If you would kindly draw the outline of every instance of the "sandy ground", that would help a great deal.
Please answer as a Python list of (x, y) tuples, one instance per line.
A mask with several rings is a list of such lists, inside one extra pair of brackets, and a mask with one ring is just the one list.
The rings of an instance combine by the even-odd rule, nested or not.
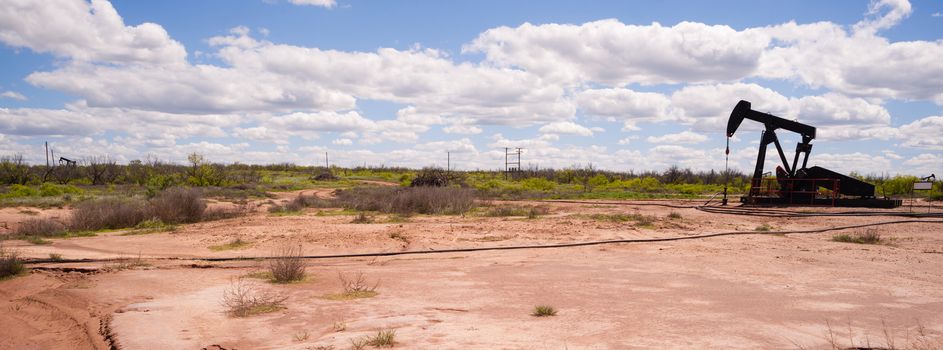
[[(612, 204), (534, 203), (515, 204), (548, 206), (550, 213), (536, 219), (469, 216), (418, 216), (396, 223), (381, 215), (371, 224), (352, 224), (352, 215), (337, 215), (336, 210), (310, 209), (300, 216), (272, 216), (261, 210), (246, 217), (182, 226), (172, 232), (127, 236), (114, 231), (93, 237), (54, 240), (50, 245), (33, 245), (19, 240), (5, 243), (27, 257), (46, 258), (52, 252), (67, 258), (123, 258), (127, 260), (98, 263), (36, 265), (29, 275), (0, 282), (0, 349), (199, 349), (212, 346), (229, 349), (350, 349), (352, 341), (388, 329), (395, 330), (396, 349), (628, 349), (633, 348), (818, 349), (858, 346), (884, 347), (891, 340), (897, 348), (943, 348), (943, 223), (899, 224), (874, 228), (888, 244), (862, 245), (830, 241), (834, 233), (863, 233), (864, 229), (808, 234), (734, 236), (675, 242), (600, 245), (584, 247), (360, 258), (308, 260), (308, 280), (284, 286), (250, 278), (258, 289), (287, 296), (284, 310), (243, 318), (229, 317), (220, 301), (234, 279), (262, 269), (261, 261), (201, 262), (186, 258), (269, 255), (287, 242), (302, 245), (307, 255), (554, 243), (625, 238), (672, 237), (726, 231), (750, 231), (763, 224), (775, 230), (809, 229), (886, 221), (886, 217), (769, 218), (726, 215), (642, 205), (647, 202)], [(378, 288), (376, 297), (334, 301), (325, 297), (343, 290), (338, 275), (353, 276), (361, 273)], [(634, 213), (655, 217), (652, 226), (594, 220), (588, 214)], [(11, 226), (26, 216), (68, 214), (58, 210), (27, 214), (10, 207), (0, 211), (0, 217)], [(214, 251), (207, 248), (238, 238), (252, 243), (243, 249)], [(536, 305), (550, 305), (559, 310), (557, 316), (540, 318), (529, 315)], [(284, 193), (273, 201), (287, 200), (298, 193)], [(330, 191), (316, 190), (316, 194), (328, 197)], [(682, 218), (668, 218), (673, 211)]]

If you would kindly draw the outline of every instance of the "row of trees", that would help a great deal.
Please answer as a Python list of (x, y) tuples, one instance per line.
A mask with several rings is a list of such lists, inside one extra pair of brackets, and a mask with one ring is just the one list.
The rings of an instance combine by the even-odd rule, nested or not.
[[(386, 174), (388, 178), (393, 173), (402, 182), (407, 182), (416, 177), (417, 170), (399, 167), (360, 167), (348, 168), (312, 166), (303, 166), (290, 163), (281, 163), (264, 165), (210, 163), (204, 156), (195, 153), (188, 156), (188, 163), (184, 165), (163, 161), (151, 156), (141, 160), (134, 160), (126, 164), (119, 164), (107, 155), (84, 158), (75, 165), (64, 165), (52, 166), (27, 164), (22, 155), (0, 156), (0, 185), (53, 183), (98, 185), (113, 184), (126, 184), (146, 186), (160, 190), (178, 185), (209, 186), (252, 185), (261, 182), (260, 171), (276, 171), (308, 174), (313, 179), (325, 180), (334, 179), (334, 175)], [(725, 172), (712, 170), (699, 171), (673, 166), (663, 171), (623, 172), (603, 170), (590, 165), (561, 169), (524, 169), (506, 174), (514, 180), (533, 179), (542, 179), (560, 184), (581, 185), (588, 189), (619, 181), (652, 178), (663, 184), (684, 184), (721, 185), (728, 183), (749, 184), (749, 174), (734, 170)], [(909, 193), (915, 176), (855, 176), (876, 185), (879, 195), (897, 195)], [(483, 174), (491, 177), (506, 176), (501, 172), (493, 171), (446, 172), (450, 180), (462, 179), (463, 174)]]
[(135, 160), (123, 165), (106, 156), (98, 156), (85, 158), (73, 165), (58, 165), (54, 166), (38, 165), (29, 165), (21, 155), (6, 156), (0, 157), (0, 184), (7, 185), (19, 184), (23, 185), (45, 183), (101, 185), (110, 184), (127, 184), (155, 186), (162, 189), (181, 184), (187, 184), (195, 186), (224, 186), (239, 183), (258, 183), (259, 177), (255, 169), (238, 164), (226, 165), (207, 162), (203, 156), (195, 153), (188, 157), (189, 165), (182, 165), (165, 162), (153, 157), (142, 160)]

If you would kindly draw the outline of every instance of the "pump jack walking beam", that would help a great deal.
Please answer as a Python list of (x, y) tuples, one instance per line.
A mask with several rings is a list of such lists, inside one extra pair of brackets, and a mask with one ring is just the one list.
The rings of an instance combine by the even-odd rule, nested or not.
[[(811, 141), (815, 138), (816, 132), (815, 127), (753, 110), (750, 102), (741, 100), (731, 113), (727, 126), (727, 136), (732, 137), (744, 119), (749, 119), (764, 124), (765, 129), (762, 133), (759, 152), (753, 177), (754, 181), (762, 178), (766, 155), (767, 146), (771, 143), (775, 145), (786, 172), (791, 176), (795, 176), (798, 169), (805, 168), (812, 148)], [(776, 128), (795, 132), (801, 135), (802, 141), (797, 144), (794, 160), (790, 166), (781, 145), (775, 132)], [(798, 163), (800, 153), (804, 154), (801, 168)]]

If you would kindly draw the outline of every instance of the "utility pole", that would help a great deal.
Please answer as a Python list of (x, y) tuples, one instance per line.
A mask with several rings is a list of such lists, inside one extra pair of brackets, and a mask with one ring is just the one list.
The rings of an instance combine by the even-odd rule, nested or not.
[(449, 171), (451, 170), (450, 165), (450, 152), (447, 152), (447, 171)]
[(44, 142), (45, 148), (46, 165), (47, 169), (50, 165), (49, 158), (49, 151), (48, 142)]
[(329, 163), (328, 152), (325, 152), (325, 168), (328, 169), (329, 169)]

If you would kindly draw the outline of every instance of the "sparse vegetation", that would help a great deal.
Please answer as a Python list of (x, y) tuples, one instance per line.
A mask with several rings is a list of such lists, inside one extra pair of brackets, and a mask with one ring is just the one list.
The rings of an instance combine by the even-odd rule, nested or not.
[(534, 308), (531, 314), (532, 316), (539, 317), (553, 316), (557, 315), (557, 311), (554, 307), (547, 305), (539, 305)]
[(213, 251), (218, 251), (235, 250), (247, 247), (252, 244), (251, 243), (240, 238), (236, 238), (224, 244), (211, 246), (207, 248)]
[(373, 336), (368, 338), (367, 344), (379, 348), (386, 347), (390, 348), (395, 346), (396, 343), (395, 338), (396, 333), (395, 329), (391, 329), (385, 330), (381, 329)]
[(284, 308), (284, 303), (288, 297), (276, 293), (270, 292), (262, 291), (259, 286), (243, 278), (238, 278), (231, 281), (230, 285), (224, 292), (222, 300), (222, 304), (230, 315), (236, 317), (246, 317), (258, 314), (273, 312)]
[(863, 244), (879, 244), (883, 242), (883, 240), (879, 233), (878, 234), (876, 230), (871, 229), (861, 232), (850, 235), (848, 234), (840, 234), (832, 236), (832, 240), (836, 242), (850, 243)]
[(32, 244), (37, 245), (43, 245), (50, 244), (53, 242), (43, 239), (42, 237), (36, 236), (26, 236), (26, 241)]
[(641, 227), (652, 227), (657, 219), (653, 216), (638, 214), (640, 213), (628, 214), (617, 213), (615, 214), (593, 214), (586, 216), (590, 219), (598, 221), (619, 222), (634, 222)]
[(760, 232), (768, 232), (772, 230), (772, 228), (769, 224), (765, 223), (763, 224), (758, 226), (753, 230)]
[(20, 236), (26, 236), (47, 237), (60, 235), (66, 231), (65, 225), (55, 220), (47, 218), (32, 218), (23, 221), (15, 231), (15, 235)]
[(677, 220), (678, 219), (682, 219), (682, 215), (680, 213), (674, 212), (672, 212), (668, 214), (668, 218)]
[(453, 187), (412, 187), (408, 188), (394, 187), (359, 187), (347, 190), (339, 191), (335, 203), (344, 208), (361, 211), (372, 211), (405, 215), (416, 213), (425, 214), (462, 214), (475, 207), (474, 194), (472, 190)]
[(26, 268), (21, 260), (17, 251), (13, 250), (8, 250), (1, 245), (0, 246), (0, 280), (10, 278), (26, 272)]
[(303, 342), (308, 340), (310, 335), (309, 334), (307, 331), (303, 331), (299, 333), (296, 333), (294, 336), (294, 340), (298, 342)]
[(63, 260), (63, 256), (61, 254), (57, 253), (51, 253), (48, 255), (50, 260), (55, 261), (61, 261)]
[(275, 258), (268, 261), (268, 270), (272, 275), (272, 281), (276, 283), (287, 283), (304, 280), (306, 271), (305, 263), (302, 257), (303, 253), (300, 245), (296, 246), (291, 244), (286, 244), (278, 249), (274, 254)]
[(339, 272), (338, 277), (341, 282), (343, 293), (329, 295), (325, 298), (332, 300), (348, 300), (375, 297), (378, 293), (376, 291), (380, 283), (379, 280), (372, 284), (368, 282), (365, 276), (362, 272), (358, 272), (355, 276), (351, 277), (345, 275)]
[(105, 229), (117, 229), (133, 227), (147, 218), (146, 209), (146, 202), (134, 199), (113, 198), (103, 198), (82, 202), (75, 206), (73, 211), (70, 225), (70, 229), (82, 231), (83, 230), (93, 231)]
[(351, 223), (358, 224), (366, 224), (373, 223), (374, 221), (373, 217), (368, 215), (364, 212), (360, 212), (351, 222)]
[(541, 215), (545, 215), (549, 213), (549, 207), (545, 206), (511, 206), (504, 205), (492, 207), (483, 213), (484, 216), (493, 217), (505, 217), (522, 216), (531, 219), (537, 218)]
[(165, 190), (149, 201), (149, 217), (158, 219), (166, 223), (192, 223), (201, 221), (207, 206), (199, 189), (193, 188), (174, 187)]
[(361, 338), (356, 338), (350, 339), (351, 345), (351, 349), (354, 350), (360, 350), (365, 349), (368, 344), (369, 346), (369, 338), (367, 337), (359, 337)]

